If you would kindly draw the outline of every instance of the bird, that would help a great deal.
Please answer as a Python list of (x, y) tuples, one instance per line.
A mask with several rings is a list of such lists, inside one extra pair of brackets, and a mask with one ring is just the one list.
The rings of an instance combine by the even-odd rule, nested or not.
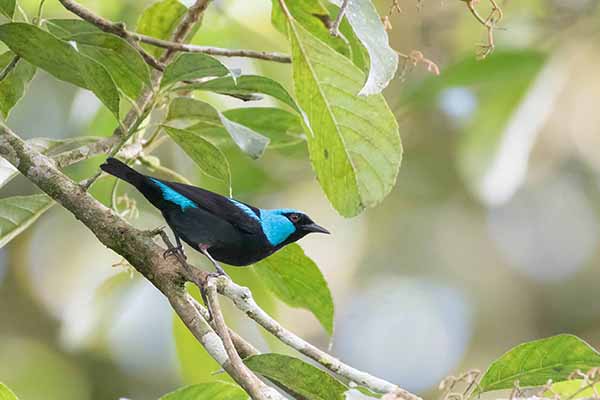
[(253, 264), (269, 256), (289, 244), (297, 241), (310, 233), (331, 234), (328, 230), (317, 224), (306, 214), (298, 210), (288, 208), (274, 209), (264, 209), (194, 186), (176, 182), (167, 181), (141, 173), (115, 158), (110, 157), (99, 167), (105, 172), (131, 184), (155, 207), (159, 209), (175, 237), (176, 246), (166, 250), (163, 256), (180, 255), (186, 258), (183, 249), (182, 241), (201, 253), (209, 259), (219, 275), (227, 275), (218, 262), (234, 266), (245, 266)]

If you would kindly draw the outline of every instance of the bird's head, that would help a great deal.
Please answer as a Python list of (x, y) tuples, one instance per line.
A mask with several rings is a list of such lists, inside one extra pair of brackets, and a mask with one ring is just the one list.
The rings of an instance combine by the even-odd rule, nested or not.
[(268, 240), (273, 246), (280, 247), (298, 240), (310, 233), (321, 233), (330, 234), (328, 230), (315, 223), (308, 215), (300, 211), (292, 209), (277, 209), (273, 210), (260, 210), (260, 218), (263, 231)]

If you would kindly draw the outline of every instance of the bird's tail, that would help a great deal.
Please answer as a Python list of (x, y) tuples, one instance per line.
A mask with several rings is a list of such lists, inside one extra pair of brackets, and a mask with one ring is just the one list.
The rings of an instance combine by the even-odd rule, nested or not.
[(104, 164), (100, 165), (100, 168), (107, 173), (119, 178), (127, 182), (128, 182), (134, 186), (139, 187), (142, 182), (144, 182), (146, 177), (142, 174), (131, 168), (124, 163), (120, 161), (115, 158), (109, 157)]

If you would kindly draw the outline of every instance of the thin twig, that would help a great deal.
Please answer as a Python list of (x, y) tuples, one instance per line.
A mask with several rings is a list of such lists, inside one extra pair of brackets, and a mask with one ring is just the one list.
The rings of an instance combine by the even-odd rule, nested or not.
[[(122, 23), (114, 23), (94, 13), (72, 0), (59, 0), (64, 7), (86, 21), (96, 26), (102, 30), (122, 37), (132, 43), (141, 42), (161, 48), (167, 49), (172, 52), (195, 52), (218, 56), (231, 57), (241, 57), (252, 58), (283, 63), (291, 63), (291, 58), (287, 55), (274, 52), (270, 52), (241, 49), (229, 49), (214, 47), (192, 45), (171, 40), (164, 40), (141, 34), (136, 32), (128, 31)], [(161, 71), (164, 69), (164, 61), (160, 62), (153, 57), (138, 45), (134, 45), (144, 58), (148, 64)]]
[(330, 29), (330, 34), (334, 36), (339, 36), (339, 28), (349, 3), (349, 0), (343, 0), (343, 1), (340, 7), (339, 12), (337, 16)]
[(224, 319), (218, 299), (216, 284), (216, 278), (209, 277), (205, 287), (209, 308), (214, 319), (215, 330), (223, 342), (226, 351), (232, 368), (239, 377), (247, 393), (251, 395), (254, 399), (264, 398), (263, 391), (265, 385), (258, 379), (254, 373), (250, 371), (243, 362), (235, 348), (226, 325)]

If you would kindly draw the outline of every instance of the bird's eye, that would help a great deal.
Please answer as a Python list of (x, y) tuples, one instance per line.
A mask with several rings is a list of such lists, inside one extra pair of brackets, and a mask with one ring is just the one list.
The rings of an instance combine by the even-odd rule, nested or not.
[(294, 223), (297, 223), (300, 219), (300, 215), (298, 214), (292, 214), (289, 216), (290, 220)]

